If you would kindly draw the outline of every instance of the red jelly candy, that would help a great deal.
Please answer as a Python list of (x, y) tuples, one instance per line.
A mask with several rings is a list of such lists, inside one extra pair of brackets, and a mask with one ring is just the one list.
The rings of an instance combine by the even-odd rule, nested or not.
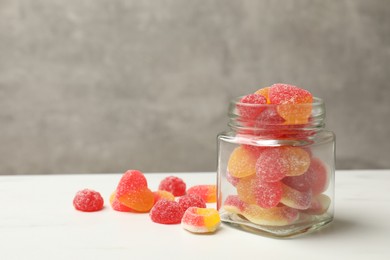
[(186, 185), (184, 181), (182, 179), (175, 176), (170, 176), (165, 178), (160, 182), (158, 190), (164, 190), (170, 192), (175, 196), (180, 196), (185, 195), (186, 191)]
[[(311, 113), (312, 109), (311, 105), (313, 98), (312, 94), (308, 91), (297, 87), (292, 85), (278, 83), (271, 86), (269, 90), (269, 97), (271, 104), (275, 104), (279, 105), (277, 108), (278, 114), (286, 120), (286, 124), (303, 124), (307, 123)], [(301, 105), (306, 104), (308, 105)]]
[(179, 204), (182, 208), (184, 213), (189, 207), (206, 208), (206, 204), (205, 202), (199, 195), (195, 194), (188, 194), (179, 198), (178, 201)]
[(143, 173), (137, 170), (127, 170), (122, 176), (120, 180), (116, 190), (116, 194), (117, 198), (121, 197), (121, 196), (130, 192), (131, 193), (147, 187), (147, 181)]
[(178, 202), (162, 199), (157, 202), (153, 207), (150, 212), (150, 216), (152, 221), (156, 223), (165, 224), (178, 224), (180, 223), (183, 216), (184, 212), (182, 208)]
[(78, 191), (75, 196), (73, 202), (74, 207), (78, 210), (88, 212), (98, 211), (102, 209), (103, 207), (104, 201), (102, 197), (99, 192), (93, 190), (87, 189), (83, 189), (85, 190)]
[(187, 194), (195, 194), (199, 196), (207, 203), (212, 203), (216, 202), (216, 185), (197, 185), (192, 187), (187, 190)]
[(244, 96), (237, 105), (237, 108), (239, 112), (240, 116), (246, 120), (255, 120), (259, 115), (262, 112), (263, 108), (255, 105), (262, 105), (267, 104), (267, 100), (263, 95), (257, 94), (251, 94)]

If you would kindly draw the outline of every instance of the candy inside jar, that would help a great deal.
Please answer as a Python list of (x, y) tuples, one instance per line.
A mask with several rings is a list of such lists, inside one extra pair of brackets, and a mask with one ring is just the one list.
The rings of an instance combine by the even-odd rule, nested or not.
[(288, 237), (317, 230), (333, 220), (335, 142), (333, 133), (324, 129), (325, 107), (321, 99), (313, 97), (311, 93), (295, 86), (284, 84), (274, 84), (246, 96), (235, 99), (231, 102), (229, 110), (229, 125), (231, 130), (218, 136), (218, 197), (217, 202), (222, 222), (232, 225), (238, 228), (274, 237)]

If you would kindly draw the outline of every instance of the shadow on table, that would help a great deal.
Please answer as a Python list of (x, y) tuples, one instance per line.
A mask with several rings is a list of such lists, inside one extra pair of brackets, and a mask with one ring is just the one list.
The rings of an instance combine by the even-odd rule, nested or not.
[(327, 226), (310, 234), (303, 235), (298, 237), (303, 239), (308, 238), (321, 237), (330, 235), (333, 236), (339, 234), (345, 234), (353, 230), (359, 226), (359, 223), (354, 222), (352, 219), (341, 218), (335, 217), (333, 221)]

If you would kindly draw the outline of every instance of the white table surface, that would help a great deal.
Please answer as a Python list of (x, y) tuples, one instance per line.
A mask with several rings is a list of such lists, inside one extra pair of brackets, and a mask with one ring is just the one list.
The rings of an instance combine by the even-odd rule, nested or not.
[[(324, 229), (308, 235), (285, 240), (268, 238), (242, 231), (223, 225), (216, 234), (208, 235), (194, 235), (182, 229), (180, 225), (165, 225), (153, 223), (147, 214), (139, 214), (118, 212), (111, 209), (108, 199), (120, 179), (121, 174), (0, 176), (0, 260), (17, 259), (245, 259), (340, 259), (390, 259), (390, 170), (362, 170), (360, 171), (336, 171), (335, 219), (331, 225)], [(90, 188), (99, 191), (105, 199), (105, 207), (102, 211), (91, 213), (83, 213), (74, 209), (72, 203), (75, 193), (82, 188)], [(160, 173), (158, 174), (146, 174), (149, 186), (153, 190), (157, 189), (159, 183), (165, 176), (174, 175), (180, 177), (190, 186), (200, 184), (215, 184), (215, 173)]]

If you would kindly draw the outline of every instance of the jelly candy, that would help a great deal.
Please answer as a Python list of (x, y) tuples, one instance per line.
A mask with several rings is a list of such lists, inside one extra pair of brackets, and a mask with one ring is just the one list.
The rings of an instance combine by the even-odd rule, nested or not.
[(178, 202), (169, 200), (162, 199), (157, 202), (153, 207), (149, 213), (152, 221), (156, 223), (165, 224), (178, 224), (180, 223), (183, 216), (184, 212), (182, 208)]
[(267, 101), (267, 104), (270, 104), (269, 95), (269, 91), (270, 87), (264, 87), (266, 88), (262, 88), (256, 91), (255, 94), (257, 94), (261, 95), (265, 97)]
[(160, 190), (164, 190), (170, 192), (175, 196), (181, 196), (185, 194), (186, 192), (186, 185), (184, 181), (180, 178), (175, 176), (170, 176), (165, 178), (161, 181), (158, 189)]
[(256, 163), (256, 174), (263, 180), (267, 182), (273, 182), (278, 181), (282, 179), (286, 176), (295, 176), (304, 174), (309, 167), (310, 163), (310, 156), (304, 149), (297, 147), (293, 147), (286, 146), (282, 147), (270, 147), (262, 152), (260, 154)]
[(281, 203), (292, 208), (299, 209), (306, 209), (310, 206), (312, 198), (312, 194), (310, 190), (305, 192), (301, 192), (290, 187), (286, 185), (282, 184), (283, 194), (281, 199)]
[(163, 190), (160, 190), (153, 192), (154, 198), (154, 202), (155, 204), (158, 200), (162, 199), (171, 200), (175, 200), (175, 196), (170, 192)]
[(152, 191), (148, 188), (142, 188), (138, 190), (126, 193), (119, 197), (117, 196), (120, 203), (136, 211), (141, 212), (149, 212), (152, 207), (153, 207), (154, 203), (154, 195)]
[(124, 204), (123, 206), (116, 197), (116, 192), (113, 192), (111, 195), (109, 200), (112, 208), (117, 211), (124, 212), (133, 212), (135, 211), (128, 207), (127, 208)]
[(238, 178), (231, 176), (232, 175), (228, 172), (230, 171), (226, 171), (226, 177), (227, 181), (235, 187), (239, 181), (241, 179), (239, 178)]
[(282, 198), (282, 184), (279, 182), (266, 182), (255, 176), (249, 176), (251, 177), (242, 178), (236, 186), (237, 190), (238, 197), (243, 201), (250, 204), (256, 204), (264, 208), (270, 208), (278, 205)]
[(244, 120), (246, 122), (248, 122), (252, 120), (256, 120), (256, 119), (262, 111), (264, 109), (257, 105), (263, 105), (267, 103), (267, 99), (262, 95), (258, 94), (250, 94), (241, 98), (240, 102), (236, 105), (240, 115)]
[(305, 174), (306, 178), (310, 184), (313, 195), (315, 195), (319, 194), (323, 192), (327, 189), (329, 183), (329, 179), (327, 169), (323, 162), (318, 158), (313, 157), (309, 168)]
[(316, 195), (318, 196), (313, 197), (310, 205), (308, 209), (301, 211), (307, 214), (314, 215), (320, 215), (325, 213), (328, 209), (331, 203), (331, 200), (327, 195), (323, 194)]
[(298, 210), (284, 206), (280, 206), (267, 209), (258, 206), (253, 204), (248, 205), (243, 213), (244, 218), (245, 217), (250, 221), (256, 224), (274, 226), (282, 226), (290, 224), (297, 220), (299, 216)]
[[(308, 91), (297, 87), (292, 85), (278, 83), (271, 86), (269, 90), (269, 99), (271, 104), (278, 104), (277, 110), (280, 116), (286, 120), (286, 124), (303, 124), (307, 123), (312, 110), (312, 104), (313, 98), (312, 94)], [(308, 105), (301, 105), (306, 104)]]
[(253, 204), (249, 204), (244, 202), (240, 200), (238, 196), (233, 195), (229, 195), (226, 199), (223, 206), (224, 210), (231, 213), (241, 215), (245, 218), (254, 223), (262, 225), (279, 226), (290, 224), (297, 220), (299, 216), (298, 210), (281, 205), (271, 208), (263, 208), (257, 205)]
[(206, 204), (205, 202), (199, 195), (195, 194), (186, 194), (186, 195), (179, 197), (178, 200), (179, 205), (182, 207), (183, 211), (183, 212), (187, 210), (190, 207), (206, 208)]
[(288, 172), (289, 166), (288, 158), (286, 157), (282, 147), (270, 147), (262, 152), (258, 158), (255, 166), (256, 174), (263, 180), (267, 182), (276, 182), (284, 178)]
[(238, 195), (229, 195), (225, 200), (223, 206), (223, 208), (227, 211), (232, 213), (239, 214), (244, 211), (246, 207), (246, 203), (241, 200), (240, 199)]
[(147, 181), (143, 173), (137, 170), (127, 170), (122, 176), (119, 182), (116, 190), (116, 194), (117, 198), (129, 192), (133, 192), (143, 188), (147, 188)]
[(185, 212), (182, 219), (181, 223), (183, 228), (191, 232), (196, 233), (211, 233), (216, 231), (219, 226), (221, 222), (220, 217), (218, 211), (212, 208), (207, 208), (189, 207)]
[(320, 159), (313, 157), (311, 161), (310, 165), (308, 169), (303, 175), (292, 177), (287, 177), (282, 180), (283, 183), (287, 185), (296, 190), (303, 192), (311, 190), (313, 195), (319, 194), (326, 190), (328, 185), (329, 181), (327, 170), (325, 166)]
[(232, 152), (229, 159), (227, 168), (231, 176), (238, 178), (240, 178), (252, 175), (256, 173), (256, 167), (255, 169), (257, 158), (251, 151), (249, 151), (241, 146), (238, 147)]
[(286, 174), (288, 176), (296, 176), (304, 174), (308, 169), (310, 165), (311, 162), (309, 153), (305, 150), (301, 148), (297, 147), (291, 147), (285, 146), (287, 147), (283, 147), (283, 148), (285, 155), (288, 159), (288, 170)]
[(76, 209), (81, 211), (88, 212), (98, 211), (102, 209), (103, 207), (104, 201), (102, 197), (99, 192), (89, 189), (84, 189), (77, 192), (73, 200), (73, 204), (75, 208)]
[(192, 187), (187, 190), (187, 194), (196, 194), (202, 198), (206, 203), (212, 203), (216, 202), (216, 185), (197, 185)]

